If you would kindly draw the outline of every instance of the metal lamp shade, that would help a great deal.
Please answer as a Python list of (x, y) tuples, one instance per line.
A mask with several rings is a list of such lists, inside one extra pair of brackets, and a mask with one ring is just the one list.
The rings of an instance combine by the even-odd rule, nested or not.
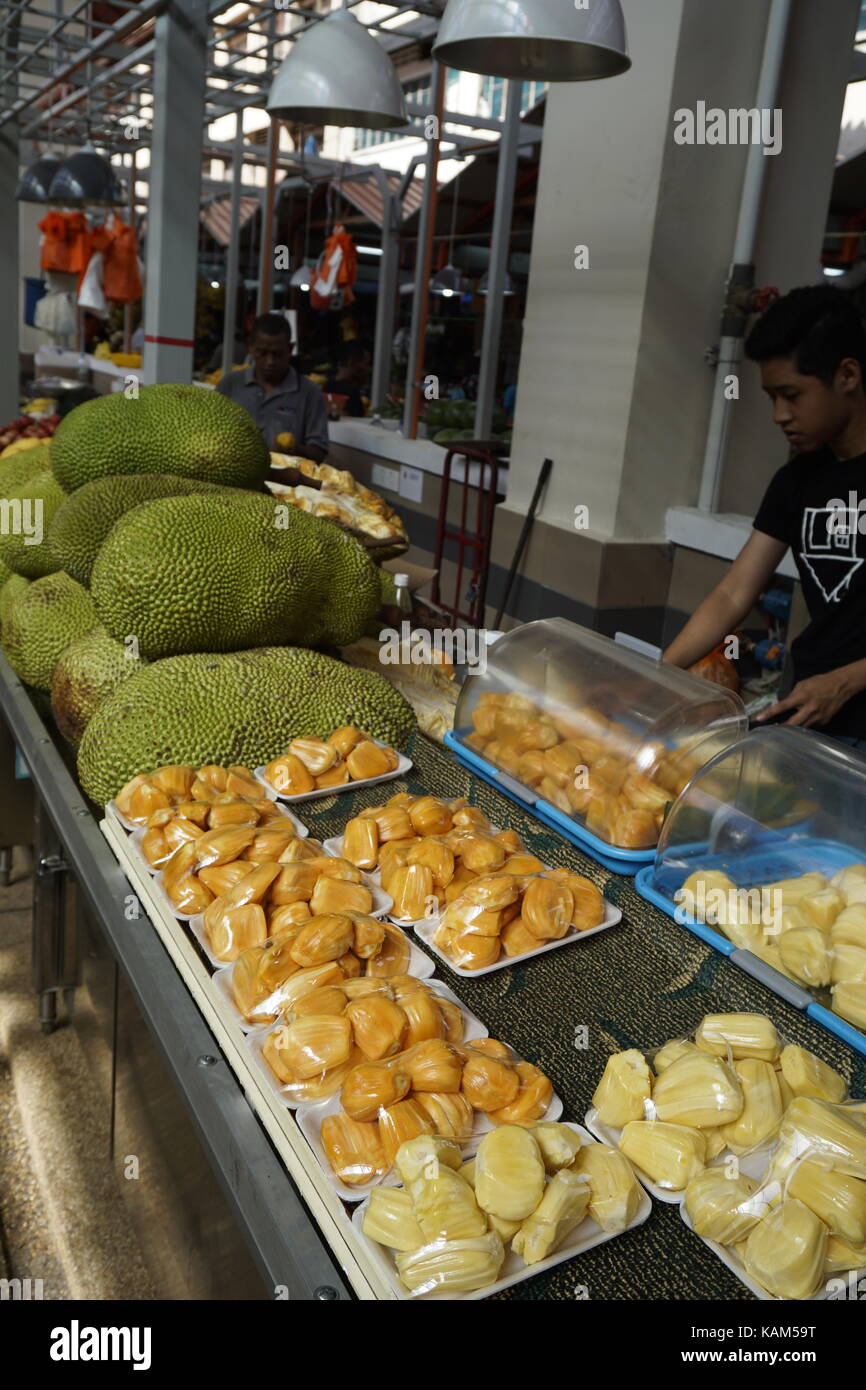
[(290, 286), (305, 291), (309, 291), (313, 275), (313, 271), (305, 265), (297, 269), (293, 274), (289, 282)]
[(48, 191), (54, 176), (61, 166), (61, 160), (50, 157), (41, 157), (28, 167), (20, 179), (16, 192), (16, 198), (22, 201), (44, 203), (48, 201)]
[[(479, 283), (478, 290), (479, 295), (486, 296), (489, 292), (489, 272), (485, 271)], [(502, 292), (504, 296), (509, 297), (515, 295), (515, 289), (512, 281), (510, 275), (506, 274)]]
[(619, 75), (632, 65), (628, 54), (624, 20), (619, 0), (589, 0), (586, 8), (579, 8), (574, 0), (449, 0), (433, 51), (435, 59), (449, 67), (502, 78), (557, 82), (591, 80)]
[(112, 167), (104, 157), (91, 150), (82, 150), (71, 156), (62, 163), (53, 178), (48, 191), (48, 201), (53, 204), (64, 204), (78, 206), (86, 204), (117, 205), (125, 201), (123, 188)]
[(459, 269), (452, 265), (448, 265), (438, 272), (431, 280), (430, 287), (432, 293), (446, 297), (456, 297), (462, 292), (462, 275)]
[(299, 38), (277, 72), (267, 102), (267, 109), (272, 116), (307, 124), (343, 126), (386, 131), (403, 127), (409, 122), (403, 92), (394, 67), (387, 53), (350, 12), (341, 10), (316, 24)]

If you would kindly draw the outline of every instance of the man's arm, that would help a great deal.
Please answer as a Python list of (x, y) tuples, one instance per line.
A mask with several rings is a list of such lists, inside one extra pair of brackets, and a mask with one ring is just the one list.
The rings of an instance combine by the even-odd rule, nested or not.
[(323, 393), (312, 383), (307, 382), (310, 388), (305, 401), (303, 439), (296, 441), (296, 452), (320, 464), (327, 457), (329, 450), (329, 439), (327, 409)]
[(759, 531), (754, 531), (725, 576), (701, 604), (665, 652), (662, 661), (686, 669), (706, 655), (735, 630), (748, 614), (778, 568), (788, 545)]

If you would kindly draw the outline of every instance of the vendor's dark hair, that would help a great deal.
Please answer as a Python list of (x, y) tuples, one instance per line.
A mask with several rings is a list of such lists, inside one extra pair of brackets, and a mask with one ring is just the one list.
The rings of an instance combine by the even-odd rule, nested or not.
[(847, 358), (858, 360), (866, 383), (866, 330), (853, 300), (845, 291), (827, 286), (808, 286), (793, 290), (774, 303), (755, 324), (745, 343), (746, 356), (759, 364), (775, 358), (792, 358), (799, 374), (816, 376), (826, 385), (830, 385), (841, 362)]
[(290, 347), (293, 343), (292, 330), (289, 321), (278, 313), (269, 312), (258, 316), (253, 322), (251, 336), (251, 342), (258, 333), (268, 336), (283, 336)]

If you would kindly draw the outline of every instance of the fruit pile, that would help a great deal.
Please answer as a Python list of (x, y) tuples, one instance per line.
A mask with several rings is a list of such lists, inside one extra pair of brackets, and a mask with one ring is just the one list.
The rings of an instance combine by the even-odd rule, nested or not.
[(399, 767), (399, 757), (393, 748), (379, 745), (355, 726), (344, 726), (332, 732), (327, 739), (297, 738), (292, 740), (286, 752), (269, 763), (261, 774), (274, 790), (287, 796), (304, 796), (316, 790), (339, 787), (348, 783), (386, 775)]
[(843, 1018), (866, 1029), (866, 863), (853, 863), (838, 870), (830, 879), (816, 872), (755, 887), (740, 893), (728, 875), (718, 871), (697, 871), (686, 879), (677, 898), (696, 918), (718, 926), (729, 938), (798, 983), (811, 988), (831, 987), (832, 1007)]
[(278, 480), (266, 482), (268, 489), (281, 500), (319, 517), (334, 521), (354, 532), (364, 541), (375, 542), (380, 558), (392, 558), (405, 552), (409, 546), (408, 534), (399, 516), (381, 496), (357, 482), (351, 472), (286, 453), (270, 453), (271, 473), (283, 471), (287, 477), (299, 474), (320, 484), (318, 488), (301, 484), (292, 487)]
[(565, 937), (572, 931), (581, 932), (600, 925), (605, 915), (604, 899), (597, 887), (582, 876), (564, 868), (548, 870), (541, 874), (499, 874), (478, 878), (450, 903), (434, 933), (434, 943), (457, 966), (466, 970), (484, 969), (496, 963), (502, 954), (509, 958), (519, 957)]
[(522, 694), (483, 692), (472, 715), (473, 731), (464, 738), (467, 745), (567, 815), (584, 817), (586, 829), (608, 843), (631, 850), (655, 846), (668, 808), (696, 770), (691, 753), (670, 754), (660, 745), (652, 751), (655, 760), (647, 764), (648, 748), (641, 747), (639, 764), (632, 761), (635, 741), (625, 728), (590, 709), (575, 709), (563, 717), (553, 716)]
[(421, 1136), (405, 1142), (397, 1150), (394, 1164), (404, 1185), (394, 1188), (378, 1187), (371, 1193), (361, 1228), (367, 1237), (393, 1252), (399, 1281), (415, 1297), (434, 1293), (454, 1296), (493, 1285), (500, 1275), (508, 1247), (529, 1267), (557, 1253), (569, 1235), (588, 1218), (608, 1234), (619, 1234), (634, 1222), (641, 1204), (641, 1194), (628, 1165), (616, 1150), (599, 1144), (583, 1145), (579, 1133), (563, 1123), (542, 1123), (527, 1127), (503, 1125), (483, 1137), (476, 1156), (465, 1163), (457, 1145), (445, 1139)]
[[(368, 1059), (349, 1071), (342, 1083), (340, 1112), (323, 1119), (320, 1138), (333, 1174), (350, 1187), (365, 1186), (386, 1176), (402, 1143), (422, 1135), (435, 1135), (461, 1144), (472, 1136), (475, 1112), (482, 1112), (493, 1125), (523, 1126), (543, 1117), (554, 1096), (550, 1080), (533, 1064), (518, 1060), (508, 1046), (491, 1038), (476, 1039), (467, 1045), (448, 1040), (446, 1020), (430, 988), (407, 981), (406, 991), (393, 1000), (392, 1035), (376, 1026), (367, 1044), (355, 1033), (356, 1042)], [(354, 1001), (353, 1005), (385, 1012), (377, 994)], [(399, 1026), (397, 1012), (408, 1014), (397, 1043), (390, 1039)], [(406, 998), (412, 998), (414, 1013), (406, 1010)], [(392, 1051), (379, 1051), (386, 1044)]]
[(27, 414), (23, 414), (0, 428), (0, 457), (8, 457), (27, 448), (34, 447), (53, 436), (60, 421), (60, 416), (55, 414), (38, 420)]
[[(634, 1048), (610, 1057), (593, 1100), (599, 1121), (620, 1131), (619, 1149), (647, 1179), (669, 1192), (681, 1193), (685, 1214), (699, 1236), (733, 1248), (748, 1275), (778, 1298), (811, 1298), (827, 1274), (866, 1266), (866, 1104), (845, 1103), (845, 1080), (817, 1057), (795, 1044), (784, 1046), (771, 1020), (755, 1013), (705, 1016), (693, 1039), (673, 1039), (648, 1058)], [(737, 1159), (768, 1148), (769, 1162), (761, 1180), (747, 1177), (739, 1170)], [(723, 1155), (729, 1156), (718, 1166), (708, 1166)]]

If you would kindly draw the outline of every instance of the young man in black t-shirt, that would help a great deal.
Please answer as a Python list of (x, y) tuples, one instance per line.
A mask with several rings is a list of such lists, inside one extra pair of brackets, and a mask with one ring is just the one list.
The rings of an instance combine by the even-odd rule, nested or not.
[(866, 331), (851, 298), (842, 291), (819, 286), (795, 290), (775, 303), (757, 323), (746, 342), (746, 355), (760, 365), (763, 388), (772, 402), (774, 418), (792, 447), (792, 458), (773, 477), (755, 520), (753, 533), (721, 583), (707, 597), (663, 656), (666, 663), (689, 667), (736, 630), (770, 582), (789, 547), (793, 551), (811, 621), (790, 648), (796, 681), (789, 696), (763, 712), (762, 721), (784, 714), (788, 724), (814, 728), (866, 749), (866, 390)]

